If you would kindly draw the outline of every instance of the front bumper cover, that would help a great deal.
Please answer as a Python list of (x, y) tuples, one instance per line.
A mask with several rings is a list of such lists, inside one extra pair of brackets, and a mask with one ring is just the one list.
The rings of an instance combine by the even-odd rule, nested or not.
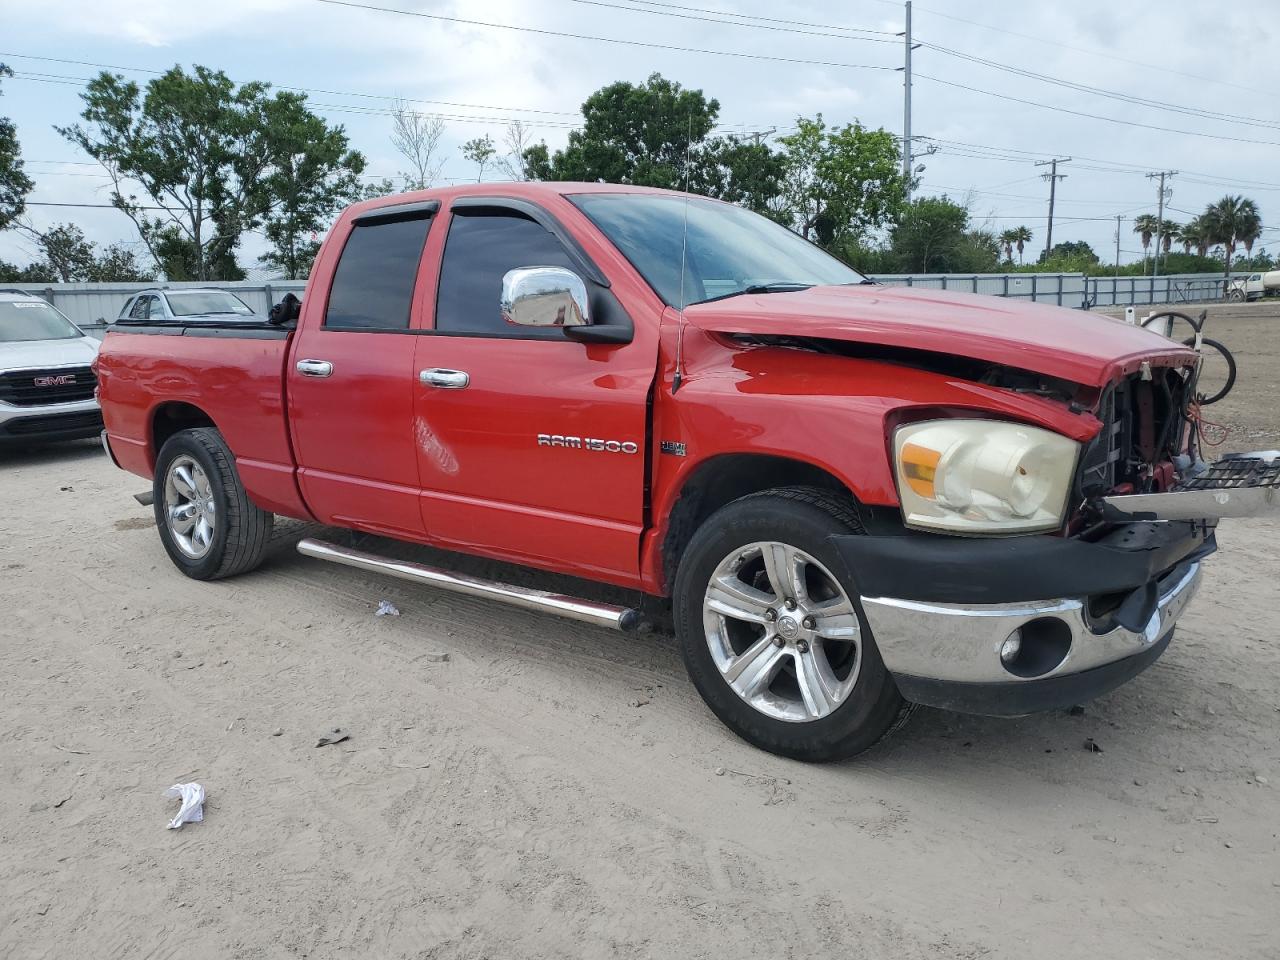
[[(1097, 542), (1042, 536), (995, 539), (967, 539), (929, 535), (835, 537), (832, 541), (856, 587), (863, 615), (885, 664), (907, 700), (958, 711), (991, 715), (1019, 715), (1071, 705), (1118, 686), (1153, 662), (1167, 646), (1175, 623), (1199, 586), (1202, 559), (1217, 549), (1213, 529), (1204, 523), (1124, 524)], [(1069, 630), (1068, 652), (1050, 668), (1031, 676), (1014, 675), (1000, 660), (1003, 641), (1032, 622), (1052, 621), (1060, 635)]]

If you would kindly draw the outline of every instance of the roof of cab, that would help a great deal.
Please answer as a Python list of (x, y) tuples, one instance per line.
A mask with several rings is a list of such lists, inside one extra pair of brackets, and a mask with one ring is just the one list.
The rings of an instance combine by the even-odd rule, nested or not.
[(489, 182), (449, 186), (389, 195), (356, 203), (347, 209), (347, 216), (354, 216), (381, 208), (437, 200), (444, 206), (456, 199), (467, 197), (498, 197), (536, 201), (555, 196), (566, 196), (589, 193), (639, 194), (685, 196), (680, 192), (644, 186), (594, 182), (550, 181)]

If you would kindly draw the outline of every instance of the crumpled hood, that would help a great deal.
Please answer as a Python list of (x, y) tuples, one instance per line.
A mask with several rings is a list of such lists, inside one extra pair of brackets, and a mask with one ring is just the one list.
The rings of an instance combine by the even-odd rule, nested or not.
[(1178, 366), (1194, 361), (1194, 353), (1156, 333), (1091, 312), (1029, 303), (1014, 299), (918, 288), (861, 285), (816, 287), (796, 292), (737, 296), (685, 308), (686, 321), (709, 332), (805, 337), (874, 344), (950, 354), (1033, 371), (1048, 376), (1099, 387), (1138, 369), (1145, 360), (1155, 366)]
[(56, 367), (91, 364), (98, 352), (101, 342), (88, 336), (68, 339), (10, 342), (0, 342), (0, 373), (15, 369)]

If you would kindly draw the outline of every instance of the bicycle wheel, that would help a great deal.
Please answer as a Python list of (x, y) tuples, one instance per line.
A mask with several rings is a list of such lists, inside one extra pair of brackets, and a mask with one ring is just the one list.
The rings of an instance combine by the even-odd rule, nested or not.
[[(1198, 400), (1201, 405), (1212, 404), (1224, 398), (1233, 388), (1237, 373), (1235, 359), (1228, 349), (1221, 342), (1208, 338), (1201, 338), (1201, 364), (1196, 386)], [(1195, 337), (1183, 341), (1185, 346), (1195, 346)]]
[(1181, 311), (1164, 310), (1151, 315), (1141, 322), (1143, 327), (1171, 339), (1182, 342), (1200, 332), (1203, 326), (1204, 314), (1197, 318)]

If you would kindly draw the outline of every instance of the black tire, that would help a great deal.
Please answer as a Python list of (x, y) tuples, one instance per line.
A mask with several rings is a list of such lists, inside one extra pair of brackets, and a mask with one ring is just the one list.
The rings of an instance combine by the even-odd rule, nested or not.
[[(827, 539), (834, 534), (863, 534), (853, 501), (827, 490), (804, 487), (786, 487), (747, 496), (722, 507), (697, 529), (681, 559), (673, 591), (673, 615), (687, 670), (696, 688), (713, 712), (736, 734), (763, 750), (802, 761), (821, 762), (845, 759), (867, 750), (905, 722), (914, 706), (904, 701), (884, 665), (856, 598), (857, 593), (841, 572), (844, 566)], [(799, 722), (775, 718), (757, 710), (738, 695), (722, 675), (708, 645), (702, 610), (708, 583), (721, 561), (746, 545), (761, 541), (785, 542), (809, 555), (829, 571), (854, 603), (861, 632), (862, 661), (856, 681), (843, 702), (825, 717)]]
[[(158, 456), (153, 484), (153, 507), (160, 538), (172, 562), (186, 576), (199, 580), (215, 580), (247, 572), (257, 567), (265, 555), (274, 524), (274, 514), (262, 510), (250, 501), (238, 474), (233, 455), (219, 432), (215, 428), (202, 427), (177, 432), (165, 442)], [(206, 554), (196, 560), (186, 555), (177, 543), (166, 519), (165, 486), (170, 467), (179, 456), (191, 457), (208, 476), (216, 518), (212, 539)]]
[[(1226, 368), (1226, 377), (1224, 385), (1212, 395), (1202, 395), (1199, 400), (1201, 405), (1213, 404), (1224, 398), (1233, 388), (1237, 374), (1236, 362), (1230, 351), (1221, 342), (1208, 338), (1201, 338), (1201, 353), (1212, 351), (1219, 354)], [(1190, 338), (1184, 341), (1184, 345), (1194, 347), (1196, 339)]]

